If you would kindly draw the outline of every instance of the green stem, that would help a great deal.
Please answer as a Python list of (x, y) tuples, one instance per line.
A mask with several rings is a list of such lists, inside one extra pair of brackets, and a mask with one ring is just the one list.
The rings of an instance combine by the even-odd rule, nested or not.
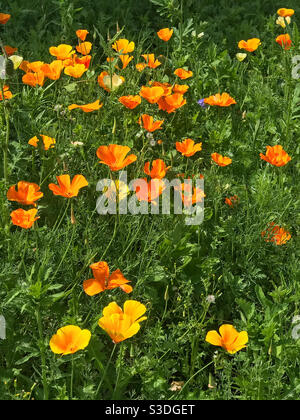
[(118, 387), (121, 371), (123, 357), (124, 347), (124, 342), (121, 342), (120, 353), (119, 352), (118, 368), (117, 377), (114, 390), (113, 392), (112, 399), (113, 401), (115, 398), (115, 396), (118, 389)]
[(43, 334), (43, 329), (41, 319), (40, 309), (40, 305), (39, 305), (36, 311), (36, 316), (39, 335), (39, 344), (41, 355), (41, 359), (42, 377), (44, 393), (44, 400), (48, 400), (49, 393), (48, 389), (48, 385), (46, 375), (46, 363), (45, 350)]
[(96, 400), (97, 400), (99, 392), (101, 388), (103, 382), (106, 377), (107, 372), (114, 353), (117, 345), (115, 343), (111, 353), (109, 360), (106, 366), (106, 368), (104, 372), (100, 382), (96, 391)]

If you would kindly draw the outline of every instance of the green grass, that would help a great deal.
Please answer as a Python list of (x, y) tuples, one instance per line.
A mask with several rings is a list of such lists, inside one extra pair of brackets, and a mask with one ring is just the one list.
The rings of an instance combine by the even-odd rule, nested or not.
[[(7, 82), (14, 97), (0, 104), (0, 134), (3, 154), (8, 140), (6, 180), (2, 155), (0, 166), (0, 310), (7, 322), (6, 340), (0, 340), (0, 395), (2, 399), (213, 399), (274, 400), (299, 398), (299, 341), (292, 338), (293, 316), (300, 313), (299, 246), (297, 235), (299, 224), (299, 166), (300, 98), (299, 81), (292, 78), (292, 57), (300, 54), (298, 29), (300, 8), (296, 1), (290, 1), (288, 6), (295, 9), (291, 29), (294, 45), (290, 51), (283, 51), (274, 39), (285, 30), (275, 24), (279, 1), (250, 2), (188, 0), (181, 10), (179, 1), (124, 1), (94, 2), (86, 0), (40, 2), (13, 0), (4, 12), (13, 16), (0, 30), (4, 45), (18, 46), (18, 52), (26, 60), (52, 62), (48, 47), (64, 43), (76, 46), (75, 29), (86, 28), (93, 44), (90, 70), (77, 80), (64, 75), (56, 82), (47, 79), (43, 87), (33, 88), (22, 83), (23, 72), (19, 69)], [(130, 178), (144, 177), (144, 162), (160, 158), (172, 167), (166, 176), (171, 180), (179, 173), (205, 175), (205, 221), (200, 226), (186, 226), (182, 215), (140, 215), (100, 216), (95, 210), (97, 198), (96, 183), (109, 175), (108, 167), (98, 164), (97, 147), (113, 143), (130, 146), (139, 159), (127, 168)], [(137, 94), (149, 79), (174, 83), (174, 69), (185, 66), (193, 71), (193, 77), (181, 82), (191, 86), (185, 96), (187, 104), (170, 115), (145, 101), (134, 110), (128, 110), (117, 100), (122, 95)], [(138, 334), (118, 345), (112, 355), (114, 345), (109, 337), (97, 324), (104, 307), (114, 300), (121, 306), (126, 299), (136, 299), (147, 306), (146, 318)], [(135, 42), (134, 59), (122, 73), (126, 82), (113, 93), (106, 93), (97, 83), (97, 76), (107, 67), (106, 56), (112, 53), (106, 38), (115, 36), (117, 21), (124, 37)], [(45, 196), (38, 202), (39, 219), (34, 228), (27, 230), (11, 225), (10, 212), (22, 206), (6, 199), (7, 188), (21, 180), (38, 183)], [(90, 263), (106, 260), (112, 271), (119, 268), (134, 288), (129, 296), (117, 288), (89, 298), (82, 289), (82, 282), (91, 277)], [(49, 341), (57, 329), (70, 324), (90, 329), (92, 336), (89, 347), (70, 356), (61, 356), (51, 353)], [(233, 355), (204, 341), (206, 333), (230, 322), (240, 331), (248, 331), (248, 347)], [(90, 184), (72, 199), (77, 224), (71, 224), (69, 199), (54, 196), (48, 188), (63, 173), (84, 175)], [(143, 112), (164, 120), (163, 129), (154, 133), (154, 138), (163, 140), (163, 145), (151, 146), (146, 136), (138, 137), (140, 130), (137, 120)], [(281, 144), (292, 158), (285, 167), (274, 167), (260, 159), (267, 145)], [(281, 246), (265, 242), (261, 235), (271, 221), (291, 232), (291, 240)], [(219, 92), (229, 92), (238, 104), (222, 109), (200, 107), (196, 101)], [(259, 37), (263, 44), (241, 64), (236, 58), (238, 40)], [(186, 138), (202, 143), (202, 151), (187, 160), (176, 151), (175, 142)], [(140, 73), (134, 67), (145, 53), (168, 56), (160, 67)], [(56, 138), (56, 147), (46, 151), (28, 146), (28, 139), (41, 133)], [(105, 105), (98, 111), (86, 114), (80, 110), (68, 111), (68, 105), (90, 103), (99, 98)], [(234, 161), (227, 167), (217, 167), (209, 157), (214, 151), (230, 157)], [(157, 30), (167, 26), (176, 28), (168, 46), (156, 37)], [(240, 202), (233, 210), (224, 203), (225, 198), (238, 194)], [(184, 381), (184, 387), (178, 392), (170, 391), (171, 381)], [(206, 33), (201, 39), (191, 35), (193, 30)], [(209, 295), (215, 295), (215, 304), (206, 302)], [(84, 142), (83, 146), (73, 147), (75, 141)]]

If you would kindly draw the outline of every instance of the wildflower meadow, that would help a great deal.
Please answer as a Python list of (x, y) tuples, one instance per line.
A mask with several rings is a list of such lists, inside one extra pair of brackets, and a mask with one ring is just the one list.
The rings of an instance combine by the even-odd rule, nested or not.
[(300, 75), (300, 6), (298, 0), (235, 1), (231, 0), (80, 0), (15, 0), (1, 2), (0, 23), (0, 400), (126, 400), (130, 401), (235, 400), (299, 400), (300, 391), (300, 351), (299, 204)]

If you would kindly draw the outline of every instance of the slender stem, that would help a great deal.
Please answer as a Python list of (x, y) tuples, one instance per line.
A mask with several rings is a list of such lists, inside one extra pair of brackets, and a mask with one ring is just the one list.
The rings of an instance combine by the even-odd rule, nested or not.
[(121, 369), (122, 365), (123, 353), (124, 346), (124, 342), (121, 342), (120, 352), (119, 356), (117, 377), (114, 390), (113, 392), (112, 399), (115, 399), (115, 395), (117, 391), (118, 387), (118, 385), (120, 377)]
[(43, 334), (43, 329), (41, 319), (40, 309), (40, 305), (38, 305), (38, 307), (36, 311), (36, 316), (39, 335), (39, 344), (41, 355), (41, 359), (42, 377), (44, 393), (44, 400), (48, 400), (49, 393), (48, 388), (48, 386), (46, 374), (46, 363), (45, 350)]
[(101, 388), (103, 382), (106, 377), (107, 372), (114, 353), (116, 348), (116, 344), (115, 343), (111, 353), (108, 363), (107, 362), (106, 368), (104, 372), (100, 382), (96, 391), (96, 399), (97, 399), (99, 392)]

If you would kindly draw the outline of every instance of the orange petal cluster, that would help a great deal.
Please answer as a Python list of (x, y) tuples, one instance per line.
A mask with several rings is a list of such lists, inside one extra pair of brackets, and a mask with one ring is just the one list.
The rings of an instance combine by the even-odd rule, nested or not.
[(70, 176), (67, 174), (64, 175), (56, 176), (57, 181), (59, 185), (53, 184), (54, 183), (49, 184), (49, 188), (53, 193), (54, 195), (58, 195), (63, 197), (70, 198), (74, 197), (78, 195), (80, 189), (88, 185), (87, 181), (83, 175), (75, 175), (71, 183)]
[(124, 292), (129, 293), (133, 291), (132, 287), (128, 284), (130, 281), (126, 279), (122, 273), (119, 269), (116, 270), (110, 274), (109, 268), (108, 264), (104, 261), (100, 261), (89, 266), (92, 270), (94, 278), (83, 281), (83, 288), (86, 294), (90, 296), (93, 296), (102, 292), (106, 290), (109, 290), (120, 287)]
[(245, 348), (248, 341), (248, 335), (246, 331), (238, 332), (232, 325), (228, 324), (223, 324), (219, 329), (219, 333), (214, 330), (208, 332), (205, 340), (209, 343), (215, 346), (219, 346), (225, 349), (228, 353), (233, 354), (242, 349)]
[(276, 145), (274, 146), (266, 146), (266, 156), (261, 153), (260, 154), (260, 158), (275, 166), (280, 167), (286, 165), (291, 159), (291, 157), (285, 151), (281, 145)]

